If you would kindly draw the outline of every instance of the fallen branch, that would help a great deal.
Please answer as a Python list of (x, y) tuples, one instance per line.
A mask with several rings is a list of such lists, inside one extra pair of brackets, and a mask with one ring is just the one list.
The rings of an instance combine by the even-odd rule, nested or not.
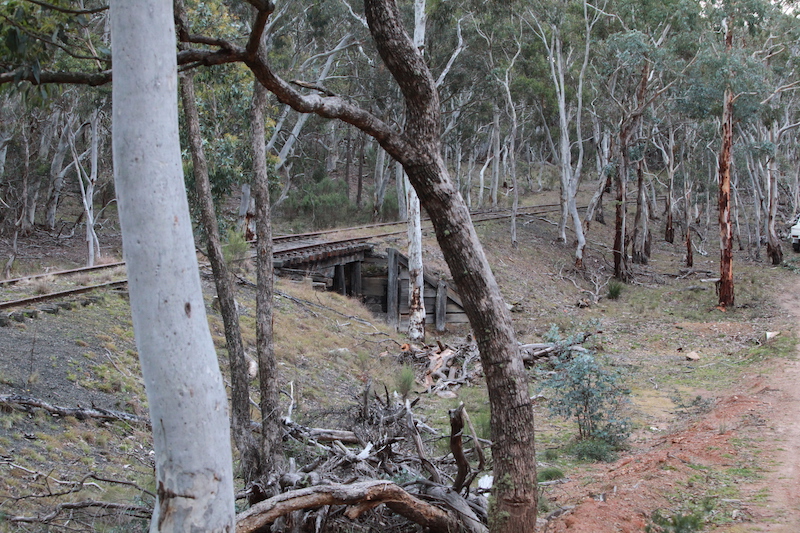
[(380, 504), (384, 504), (396, 513), (418, 524), (434, 533), (454, 533), (460, 530), (461, 523), (453, 514), (421, 500), (403, 489), (394, 483), (387, 481), (367, 481), (348, 485), (342, 484), (323, 485), (301, 489), (284, 493), (258, 503), (246, 511), (237, 515), (236, 533), (253, 533), (267, 527), (281, 517), (298, 510), (317, 508), (329, 505), (344, 505), (357, 506), (348, 510), (345, 514), (349, 519), (355, 519), (360, 514)]
[(0, 406), (5, 406), (10, 408), (20, 409), (28, 411), (31, 408), (39, 408), (56, 415), (63, 416), (72, 416), (80, 420), (92, 419), (111, 420), (120, 420), (128, 422), (141, 424), (151, 427), (148, 419), (123, 412), (110, 410), (99, 408), (67, 407), (54, 405), (37, 398), (29, 397), (15, 394), (13, 395), (0, 395)]
[(129, 516), (146, 519), (150, 518), (152, 514), (152, 508), (144, 506), (93, 500), (85, 500), (77, 502), (67, 502), (57, 505), (53, 511), (46, 515), (42, 516), (14, 516), (5, 518), (9, 521), (17, 523), (39, 523), (46, 524), (54, 520), (65, 510), (72, 510), (94, 508), (117, 511), (125, 514)]

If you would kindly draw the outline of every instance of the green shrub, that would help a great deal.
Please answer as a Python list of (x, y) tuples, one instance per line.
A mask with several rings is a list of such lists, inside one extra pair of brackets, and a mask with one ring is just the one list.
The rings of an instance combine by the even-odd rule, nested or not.
[(611, 280), (608, 284), (608, 293), (607, 295), (609, 299), (615, 300), (619, 299), (624, 287), (623, 283), (616, 280)]
[(630, 434), (630, 422), (620, 412), (628, 391), (619, 384), (620, 375), (604, 368), (591, 352), (578, 353), (572, 357), (568, 352), (557, 359), (554, 366), (554, 372), (543, 382), (542, 386), (551, 389), (551, 398), (549, 402), (549, 410), (555, 415), (576, 421), (578, 428), (578, 440), (599, 439), (613, 446), (620, 446)]
[(545, 450), (543, 455), (545, 460), (550, 461), (554, 461), (558, 459), (559, 455), (558, 451), (554, 449), (550, 448)]
[(223, 254), (225, 261), (229, 264), (241, 261), (249, 257), (250, 253), (250, 247), (244, 236), (241, 232), (232, 229), (227, 232), (227, 242), (223, 246)]
[(409, 365), (403, 365), (397, 377), (397, 381), (396, 386), (398, 391), (404, 399), (406, 398), (413, 388), (415, 381), (415, 375), (413, 367)]
[(575, 442), (569, 449), (569, 453), (574, 456), (579, 460), (583, 461), (606, 462), (611, 462), (617, 459), (612, 445), (605, 441), (600, 439), (588, 439)]
[(675, 514), (671, 516), (662, 516), (657, 509), (651, 516), (651, 524), (647, 525), (645, 529), (646, 533), (694, 533), (702, 530), (703, 526), (703, 516), (700, 512), (686, 515), (680, 514)]
[(540, 482), (550, 481), (564, 478), (565, 476), (563, 472), (559, 469), (554, 467), (548, 467), (543, 469), (542, 469), (537, 472), (537, 481)]

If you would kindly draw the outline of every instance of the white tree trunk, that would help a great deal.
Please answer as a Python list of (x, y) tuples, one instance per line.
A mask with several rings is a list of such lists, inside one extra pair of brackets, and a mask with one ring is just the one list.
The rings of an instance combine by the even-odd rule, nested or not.
[(496, 103), (493, 107), (492, 151), (493, 156), (491, 176), (491, 206), (494, 211), (498, 206), (498, 197), (497, 199), (500, 177), (500, 162), (501, 158), (500, 133), (500, 111), (499, 107)]
[(100, 256), (99, 242), (94, 227), (95, 223), (94, 208), (93, 202), (98, 175), (98, 154), (99, 150), (98, 113), (96, 109), (90, 120), (91, 137), (90, 154), (90, 171), (87, 173), (82, 164), (76, 148), (74, 134), (70, 138), (70, 146), (73, 157), (73, 162), (76, 168), (78, 181), (80, 188), (85, 217), (87, 250), (87, 266), (92, 267)]
[[(420, 201), (417, 193), (406, 177), (405, 182), (406, 189), (408, 249), (409, 275), (409, 286), (408, 297), (409, 301), (408, 338), (413, 341), (423, 341), (425, 337), (424, 274), (423, 273)], [(415, 23), (413, 44), (423, 56), (425, 39), (426, 19), (425, 9), (426, 5), (425, 0), (414, 0)]]
[(403, 168), (399, 162), (395, 162), (395, 179), (396, 191), (398, 206), (398, 217), (400, 221), (406, 221), (407, 219), (406, 192), (405, 194), (405, 176)]
[(234, 495), (227, 399), (207, 321), (183, 179), (178, 134), (177, 73), (172, 5), (171, 0), (111, 1), (110, 8), (114, 57), (113, 112), (113, 142), (114, 170), (129, 282), (131, 310), (153, 427), (156, 468), (157, 500), (150, 531), (234, 531)]
[(409, 273), (409, 290), (408, 295), (409, 303), (408, 338), (413, 341), (423, 341), (425, 337), (425, 317), (426, 313), (424, 302), (424, 276), (423, 272), (421, 226), (420, 203), (416, 192), (406, 178), (408, 225), (408, 251)]

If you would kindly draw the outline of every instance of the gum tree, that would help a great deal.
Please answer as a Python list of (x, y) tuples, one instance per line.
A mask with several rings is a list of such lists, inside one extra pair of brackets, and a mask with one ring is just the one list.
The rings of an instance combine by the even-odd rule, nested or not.
[[(349, 99), (314, 89), (299, 89), (276, 74), (261, 39), (276, 6), (267, 0), (247, 0), (258, 12), (245, 45), (219, 38), (189, 33), (181, 38), (194, 47), (177, 52), (177, 62), (182, 65), (207, 66), (239, 62), (248, 66), (259, 82), (285, 104), (302, 113), (313, 113), (325, 118), (342, 120), (374, 138), (386, 152), (401, 164), (433, 223), (437, 239), (463, 301), (479, 348), (486, 379), (491, 411), (495, 484), (491, 524), (491, 531), (513, 533), (529, 531), (536, 518), (537, 495), (533, 408), (530, 401), (527, 378), (509, 314), (471, 221), (469, 212), (450, 176), (442, 156), (440, 100), (434, 77), (403, 27), (398, 7), (394, 0), (366, 0), (364, 13), (375, 48), (400, 89), (407, 119), (402, 127), (384, 120)], [(97, 72), (41, 71), (35, 76), (24, 70), (0, 74), (0, 83), (20, 79), (35, 83), (73, 82), (94, 85), (111, 81), (110, 69)], [(157, 348), (164, 339), (161, 328), (170, 321), (152, 325), (154, 334), (145, 334), (151, 324), (145, 320), (138, 328)], [(227, 437), (227, 425), (223, 424), (212, 432), (206, 432), (206, 438)], [(175, 246), (172, 253), (193, 245), (191, 234), (182, 235), (182, 248)], [(160, 9), (153, 17), (172, 19), (162, 3), (153, 1)], [(159, 99), (174, 100), (174, 83), (161, 85), (173, 93), (158, 95)], [(150, 404), (168, 409), (170, 399), (154, 397)], [(186, 302), (194, 318), (203, 311), (197, 302)], [(166, 271), (151, 261), (149, 270), (166, 276), (177, 269)], [(163, 62), (152, 55), (139, 55), (138, 63)], [(132, 246), (146, 241), (145, 236), (137, 234), (127, 239)], [(158, 286), (141, 287), (142, 295), (158, 294)], [(174, 42), (158, 41), (162, 49), (174, 50)], [(119, 193), (135, 199), (140, 190), (126, 192), (123, 188)], [(197, 333), (192, 342), (209, 337), (206, 324), (204, 335)], [(196, 271), (196, 267), (181, 265), (180, 272)], [(149, 169), (143, 175), (152, 176), (164, 173)], [(218, 492), (218, 500), (228, 501), (228, 496)], [(146, 19), (146, 10), (141, 9), (138, 16)], [(214, 459), (231, 457), (220, 452)], [(147, 137), (147, 131), (139, 131), (140, 138)], [(204, 438), (196, 435), (197, 443), (205, 442)], [(122, 54), (133, 54), (131, 50), (122, 49)], [(175, 151), (177, 155), (177, 133), (175, 129)], [(167, 454), (168, 450), (157, 448), (157, 452)], [(157, 190), (150, 193), (158, 200)]]
[(206, 316), (184, 183), (178, 133), (177, 92), (177, 68), (174, 51), (175, 33), (170, 0), (144, 0), (138, 3), (116, 0), (111, 3), (112, 42), (115, 50), (115, 81), (112, 88), (114, 170), (128, 274), (133, 323), (152, 420), (156, 465), (157, 500), (150, 531), (233, 531), (234, 512), (233, 476), (228, 421), (228, 404)]

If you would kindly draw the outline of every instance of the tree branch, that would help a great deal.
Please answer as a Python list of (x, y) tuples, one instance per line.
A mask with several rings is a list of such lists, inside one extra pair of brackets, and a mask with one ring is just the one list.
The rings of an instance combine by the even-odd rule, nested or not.
[(72, 14), (76, 15), (85, 14), (96, 14), (108, 10), (108, 5), (92, 9), (88, 9), (74, 10), (51, 4), (38, 0), (25, 0), (26, 2), (41, 6), (51, 10), (67, 14)]
[(0, 395), (0, 405), (13, 408), (21, 406), (27, 407), (40, 408), (51, 413), (63, 416), (72, 416), (80, 420), (91, 418), (107, 420), (122, 420), (128, 422), (144, 424), (150, 427), (150, 421), (144, 418), (118, 411), (108, 410), (100, 408), (85, 408), (81, 407), (73, 408), (53, 405), (40, 399), (26, 396), (11, 394), (13, 395)]
[[(323, 485), (286, 492), (257, 504), (237, 516), (236, 525), (237, 533), (249, 533), (257, 531), (271, 524), (278, 518), (296, 510), (316, 508), (328, 505), (352, 505), (368, 503), (370, 508), (384, 503), (395, 512), (424, 527), (435, 533), (455, 532), (460, 530), (459, 521), (455, 516), (414, 496), (392, 482), (373, 480), (346, 485), (342, 484)], [(348, 518), (356, 518), (358, 513), (367, 509), (361, 505), (346, 512)]]

